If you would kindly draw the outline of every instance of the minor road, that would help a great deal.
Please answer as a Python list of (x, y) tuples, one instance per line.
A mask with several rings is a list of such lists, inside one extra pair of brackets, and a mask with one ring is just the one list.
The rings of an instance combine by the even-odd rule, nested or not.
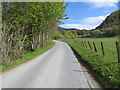
[(9, 71), (2, 74), (2, 87), (5, 88), (92, 88), (98, 88), (99, 86), (95, 80), (89, 75), (86, 75), (87, 70), (83, 70), (81, 64), (79, 64), (71, 49), (66, 43), (59, 41), (55, 41), (57, 45), (45, 53), (37, 57), (32, 60), (17, 67)]

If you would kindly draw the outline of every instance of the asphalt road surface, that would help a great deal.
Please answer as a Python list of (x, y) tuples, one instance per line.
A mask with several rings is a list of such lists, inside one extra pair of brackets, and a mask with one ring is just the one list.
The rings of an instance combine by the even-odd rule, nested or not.
[(82, 64), (79, 64), (71, 49), (66, 43), (59, 41), (54, 41), (56, 42), (56, 46), (51, 49), (43, 54), (26, 63), (23, 64), (13, 69), (2, 74), (2, 88), (96, 88), (100, 87), (98, 83), (87, 73), (87, 70), (83, 69), (81, 65)]

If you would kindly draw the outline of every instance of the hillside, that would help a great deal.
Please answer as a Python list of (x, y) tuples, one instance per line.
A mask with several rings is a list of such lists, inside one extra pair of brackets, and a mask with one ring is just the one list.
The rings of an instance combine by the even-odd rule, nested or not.
[(110, 28), (114, 28), (118, 26), (118, 21), (120, 21), (120, 17), (119, 13), (120, 15), (120, 10), (116, 11), (110, 14), (98, 27), (95, 28), (97, 29)]
[(106, 18), (99, 26), (94, 29), (90, 30), (81, 30), (73, 28), (68, 28), (58, 27), (58, 30), (61, 31), (65, 30), (66, 31), (76, 31), (80, 38), (81, 37), (95, 37), (93, 38), (98, 37), (112, 37), (118, 35), (119, 32), (117, 31), (120, 29), (118, 29), (120, 18), (120, 10), (116, 11), (112, 13), (108, 16)]
[(80, 37), (95, 37), (93, 38), (98, 37), (111, 37), (115, 36), (119, 34), (119, 30), (118, 26), (119, 28), (120, 14), (120, 10), (116, 11), (112, 13), (108, 16), (106, 18), (99, 26), (92, 30), (88, 30), (84, 31), (86, 30), (78, 31), (77, 32), (79, 36), (80, 34)]
[(71, 31), (75, 30), (79, 30), (80, 29), (72, 28), (64, 28), (59, 26), (58, 29), (59, 31), (66, 30)]

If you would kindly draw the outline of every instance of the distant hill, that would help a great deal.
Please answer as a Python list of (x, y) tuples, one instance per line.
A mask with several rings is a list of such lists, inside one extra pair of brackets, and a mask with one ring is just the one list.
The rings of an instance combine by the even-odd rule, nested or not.
[(81, 29), (72, 28), (68, 28), (58, 27), (58, 29), (59, 31), (66, 30), (70, 31), (75, 30), (79, 30)]
[(99, 26), (94, 29), (90, 30), (86, 30), (85, 32), (85, 30), (77, 31), (78, 35), (80, 35), (80, 37), (95, 37), (93, 38), (100, 37), (113, 37), (118, 35), (119, 33), (120, 35), (120, 28), (119, 30), (120, 26), (120, 10), (116, 11), (112, 13), (108, 16), (106, 18)]
[(80, 38), (81, 37), (94, 37), (92, 38), (101, 37), (113, 37), (118, 35), (119, 33), (120, 35), (120, 30), (119, 32), (120, 28), (119, 30), (120, 26), (120, 10), (119, 10), (117, 11), (116, 11), (112, 13), (108, 16), (106, 18), (99, 26), (94, 29), (90, 30), (81, 30), (74, 28), (69, 28), (67, 29), (62, 27), (58, 27), (59, 32), (60, 31), (64, 30), (69, 31), (76, 30), (76, 31)]
[(102, 29), (109, 28), (113, 28), (118, 27), (118, 21), (120, 21), (120, 10), (119, 10), (117, 11), (116, 11), (112, 13), (108, 16), (107, 17), (98, 27), (95, 28), (97, 29)]

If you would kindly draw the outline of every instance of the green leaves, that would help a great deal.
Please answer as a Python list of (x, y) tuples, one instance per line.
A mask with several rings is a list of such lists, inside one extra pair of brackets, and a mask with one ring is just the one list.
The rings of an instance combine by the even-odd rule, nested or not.
[[(3, 63), (8, 61), (10, 62), (16, 60), (14, 59), (19, 59), (24, 53), (22, 52), (30, 51), (34, 51), (38, 48), (40, 47), (49, 45), (51, 43), (54, 33), (53, 33), (57, 27), (58, 22), (59, 23), (63, 23), (59, 20), (64, 19), (65, 19), (65, 14), (64, 14), (66, 7), (63, 2), (2, 2), (2, 22), (3, 26), (2, 36), (1, 35), (2, 39), (2, 59), (1, 59)], [(60, 34), (59, 36), (61, 36)]]

